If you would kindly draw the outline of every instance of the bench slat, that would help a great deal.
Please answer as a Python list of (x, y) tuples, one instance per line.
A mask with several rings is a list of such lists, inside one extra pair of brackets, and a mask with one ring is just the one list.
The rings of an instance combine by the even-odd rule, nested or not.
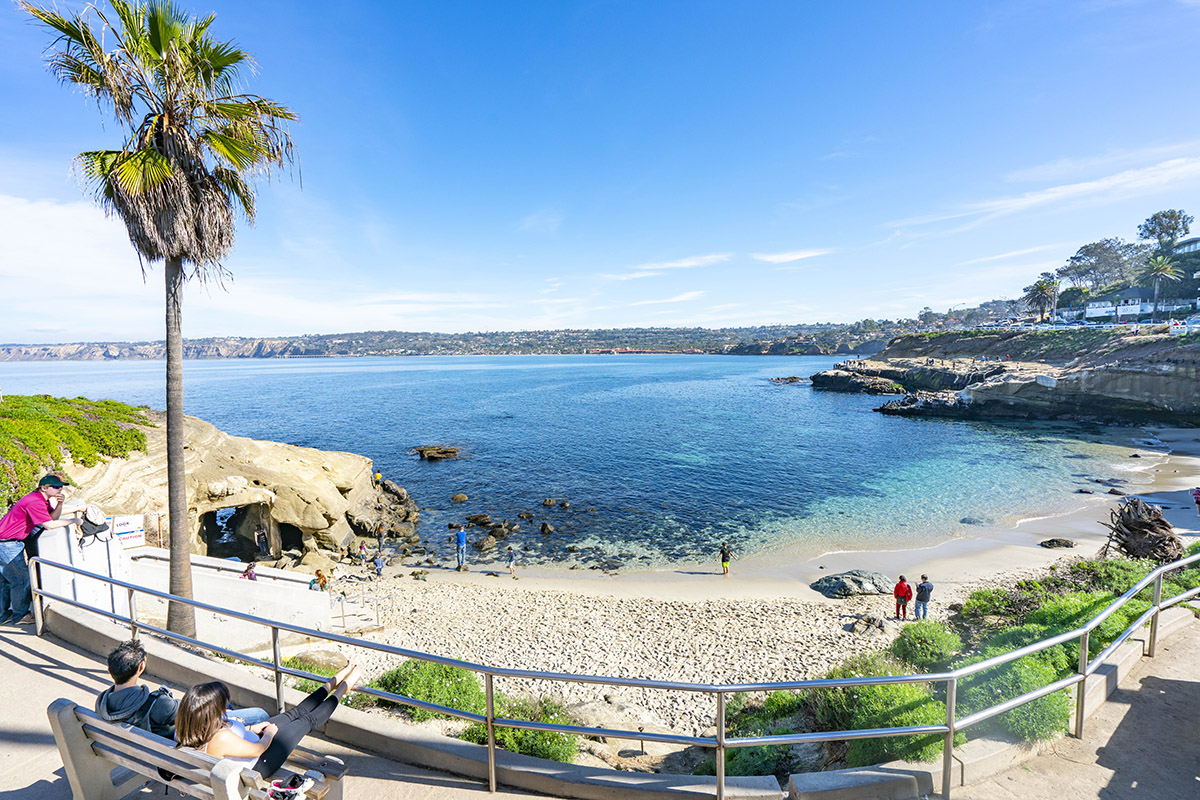
[[(114, 763), (160, 783), (166, 783), (158, 773), (155, 765), (144, 762), (114, 749), (103, 743), (94, 742), (92, 746), (93, 752)], [(168, 784), (173, 788), (192, 797), (212, 799), (214, 795), (207, 774), (198, 779), (194, 775), (177, 773), (179, 777)]]

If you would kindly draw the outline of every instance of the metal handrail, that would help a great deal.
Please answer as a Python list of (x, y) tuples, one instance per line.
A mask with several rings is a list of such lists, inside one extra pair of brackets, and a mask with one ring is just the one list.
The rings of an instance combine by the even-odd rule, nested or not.
[[(716, 749), (717, 799), (725, 800), (724, 756), (726, 749), (913, 735), (944, 734), (942, 797), (949, 800), (954, 735), (959, 731), (1054, 692), (1077, 685), (1075, 736), (1082, 739), (1086, 679), (1125, 641), (1149, 620), (1151, 627), (1146, 656), (1154, 657), (1160, 611), (1200, 595), (1200, 586), (1163, 601), (1161, 594), (1163, 575), (1200, 561), (1200, 554), (1157, 567), (1083, 626), (991, 658), (946, 672), (917, 675), (880, 676), (757, 683), (717, 684), (628, 678), (495, 667), (326, 632), (276, 620), (267, 620), (234, 610), (171, 594), (38, 557), (30, 559), (35, 620), (39, 636), (43, 629), (45, 600), (61, 602), (129, 625), (136, 638), (139, 629), (273, 670), (279, 710), (284, 708), (282, 680), (285, 675), (317, 680), (322, 677), (283, 665), (279, 645), (279, 631), (473, 671), (484, 675), (486, 713), (481, 715), (369, 687), (361, 687), (356, 691), (386, 700), (479, 723), (487, 726), (489, 789), (496, 792), (495, 726), (590, 736), (642, 740)], [(945, 724), (733, 738), (725, 738), (725, 696), (733, 693), (917, 683), (946, 683), (946, 720)], [(715, 695), (717, 710), (716, 737), (705, 737), (607, 729), (509, 719), (495, 716), (495, 677), (530, 679), (691, 692)], [(1079, 662), (1076, 674), (959, 719), (954, 711), (959, 680), (1072, 640), (1079, 640)], [(136, 620), (135, 592), (269, 627), (272, 635), (273, 657), (269, 662)], [(131, 614), (127, 617), (42, 590), (40, 572), (44, 565), (127, 589)], [(1093, 659), (1088, 659), (1089, 633), (1153, 582), (1154, 603)]]

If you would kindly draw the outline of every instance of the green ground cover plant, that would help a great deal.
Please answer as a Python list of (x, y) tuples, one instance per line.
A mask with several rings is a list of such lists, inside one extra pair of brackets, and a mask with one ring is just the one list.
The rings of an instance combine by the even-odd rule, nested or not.
[[(496, 744), (511, 752), (568, 763), (572, 763), (578, 752), (578, 735), (548, 731), (495, 727)], [(499, 695), (497, 699), (496, 716), (511, 719), (565, 725), (580, 725), (579, 721), (573, 718), (560, 703), (544, 698), (531, 700), (515, 698)], [(487, 740), (486, 726), (482, 723), (472, 723), (459, 735), (462, 739), (479, 744), (485, 744)]]
[(921, 671), (936, 671), (949, 664), (952, 659), (961, 652), (963, 644), (960, 636), (943, 623), (932, 620), (925, 619), (904, 626), (891, 648), (893, 654), (898, 658)]
[[(379, 688), (394, 693), (472, 713), (485, 713), (485, 696), (475, 673), (465, 669), (416, 659), (412, 659), (380, 676), (377, 681)], [(421, 708), (406, 706), (404, 711), (416, 721), (451, 717)], [(397, 705), (388, 701), (380, 701), (387, 706)]]
[(151, 425), (143, 409), (112, 401), (94, 401), (81, 397), (72, 399), (56, 398), (45, 395), (6, 395), (0, 402), (0, 506), (8, 506), (34, 488), (40, 474), (48, 470), (61, 468), (66, 454), (80, 464), (90, 467), (106, 457), (126, 457), (134, 450), (146, 450), (145, 432), (137, 427)]

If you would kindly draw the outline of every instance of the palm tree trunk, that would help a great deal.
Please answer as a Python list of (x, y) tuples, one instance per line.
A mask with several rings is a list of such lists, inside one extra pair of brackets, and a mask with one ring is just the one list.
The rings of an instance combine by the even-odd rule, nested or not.
[[(192, 581), (190, 557), (190, 526), (188, 521), (184, 453), (184, 432), (181, 324), (183, 280), (182, 258), (167, 258), (165, 262), (166, 354), (166, 423), (169, 539), (170, 553), (169, 592), (180, 597), (192, 598)], [(177, 602), (170, 602), (168, 608), (167, 630), (194, 638), (196, 633), (194, 608)]]
[(1158, 311), (1159, 305), (1159, 292), (1161, 281), (1161, 277), (1156, 277), (1154, 292), (1154, 301), (1152, 317), (1152, 323), (1157, 324)]

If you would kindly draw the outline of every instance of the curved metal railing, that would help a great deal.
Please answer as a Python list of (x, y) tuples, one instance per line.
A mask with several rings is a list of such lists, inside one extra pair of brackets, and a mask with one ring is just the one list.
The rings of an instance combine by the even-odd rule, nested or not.
[[(470, 670), (484, 676), (485, 714), (473, 713), (370, 687), (358, 687), (359, 693), (486, 725), (489, 789), (496, 791), (495, 727), (503, 727), (714, 748), (718, 800), (725, 800), (725, 750), (734, 748), (915, 735), (943, 734), (942, 797), (950, 799), (952, 759), (955, 733), (1051, 693), (1077, 685), (1074, 735), (1083, 737), (1086, 680), (1112, 655), (1116, 648), (1149, 621), (1151, 627), (1145, 655), (1154, 657), (1160, 612), (1200, 594), (1200, 586), (1164, 600), (1161, 596), (1163, 575), (1200, 561), (1200, 554), (1158, 567), (1081, 627), (947, 673), (736, 684), (716, 684), (628, 678), (496, 667), (412, 650), (257, 617), (233, 610), (159, 591), (42, 558), (30, 559), (36, 625), (39, 636), (43, 630), (44, 602), (52, 599), (129, 625), (135, 638), (141, 630), (273, 670), (278, 710), (284, 710), (283, 679), (287, 676), (321, 680), (319, 676), (285, 666), (281, 657), (280, 631), (399, 656)], [(921, 682), (945, 684), (946, 718), (944, 724), (748, 737), (726, 737), (726, 695), (748, 692), (791, 691)], [(495, 716), (495, 677), (592, 684), (700, 693), (715, 696), (716, 737), (608, 729), (510, 719)], [(955, 714), (957, 688), (961, 679), (1073, 640), (1078, 640), (1078, 665), (1076, 674), (959, 719)], [(135, 595), (139, 593), (236, 619), (270, 627), (273, 659), (268, 661), (160, 628), (137, 619)], [(130, 615), (124, 616), (42, 590), (41, 569), (62, 570), (126, 589)], [(1153, 604), (1094, 658), (1088, 659), (1090, 633), (1153, 582)]]

